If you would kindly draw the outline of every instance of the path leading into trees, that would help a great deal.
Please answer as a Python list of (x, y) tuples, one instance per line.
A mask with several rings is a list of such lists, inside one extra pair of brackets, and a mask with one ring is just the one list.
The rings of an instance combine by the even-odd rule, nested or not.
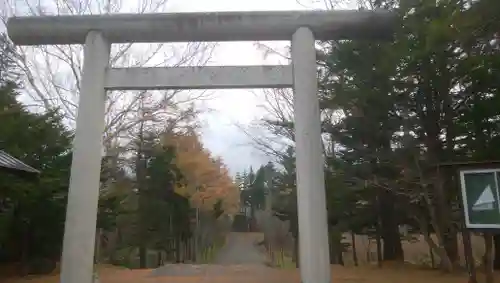
[(228, 282), (224, 280), (230, 279), (234, 282), (246, 282), (250, 283), (257, 282), (268, 282), (275, 278), (276, 270), (266, 266), (267, 256), (259, 250), (256, 243), (262, 240), (262, 235), (258, 233), (229, 233), (225, 246), (217, 254), (213, 264), (202, 264), (198, 265), (180, 264), (171, 264), (163, 266), (152, 271), (150, 276), (159, 279), (168, 277), (170, 278), (175, 277), (180, 282), (186, 282), (187, 279), (196, 277), (199, 281), (188, 281), (191, 282)]
[[(299, 269), (275, 269), (266, 266), (266, 256), (253, 244), (263, 237), (257, 233), (231, 233), (226, 245), (219, 253), (214, 264), (191, 265), (187, 264), (176, 264), (168, 265), (152, 270), (132, 270), (109, 266), (101, 266), (99, 273), (99, 283), (268, 283), (300, 283)], [(393, 265), (385, 262), (383, 268), (375, 266), (348, 267), (332, 266), (332, 283), (394, 283), (398, 282), (413, 283), (467, 283), (467, 277), (465, 273), (460, 273), (449, 275), (445, 275), (436, 271), (424, 270), (420, 267)], [(56, 275), (36, 277), (14, 278), (4, 280), (0, 276), (0, 282), (5, 283), (58, 283), (61, 279)], [(500, 278), (500, 274), (496, 274), (496, 278)], [(500, 283), (497, 279), (496, 283)]]
[(259, 250), (256, 245), (262, 238), (260, 233), (229, 233), (225, 246), (219, 251), (213, 263), (223, 265), (239, 265), (243, 264), (264, 266), (268, 260), (266, 255)]

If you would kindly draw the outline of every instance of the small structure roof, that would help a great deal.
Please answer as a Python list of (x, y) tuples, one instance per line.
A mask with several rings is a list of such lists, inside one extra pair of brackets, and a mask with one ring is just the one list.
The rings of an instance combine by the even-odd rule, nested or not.
[(4, 151), (0, 149), (0, 171), (11, 171), (20, 172), (18, 171), (37, 174), (41, 173), (40, 172), (40, 171), (36, 169), (13, 157)]

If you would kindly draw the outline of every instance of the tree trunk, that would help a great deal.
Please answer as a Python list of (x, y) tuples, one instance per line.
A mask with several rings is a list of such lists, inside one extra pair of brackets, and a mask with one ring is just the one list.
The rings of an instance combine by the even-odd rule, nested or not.
[(30, 232), (29, 223), (26, 223), (22, 222), (21, 227), (23, 228), (21, 228), (24, 233), (22, 233), (21, 239), (20, 244), (21, 242), (20, 249), (21, 273), (23, 275), (28, 275), (30, 272), (29, 262), (30, 246), (30, 240), (29, 242)]
[(486, 283), (494, 283), (493, 268), (493, 235), (489, 232), (484, 234), (485, 248), (485, 253), (484, 257), (485, 265)]
[(298, 268), (300, 267), (300, 263), (299, 246), (299, 241), (297, 236), (295, 239), (294, 237), (294, 251), (293, 255), (296, 268)]
[(97, 228), (96, 231), (95, 237), (95, 241), (94, 260), (94, 264), (98, 264), (100, 263), (101, 251), (101, 244), (102, 234), (102, 230), (101, 228)]
[(383, 258), (382, 257), (382, 245), (380, 231), (380, 227), (379, 223), (377, 223), (376, 230), (376, 240), (377, 258), (377, 263), (380, 268), (382, 265)]
[(176, 263), (180, 263), (181, 261), (181, 242), (180, 237), (181, 236), (177, 235), (175, 237), (175, 247)]
[(333, 227), (329, 232), (329, 236), (330, 258), (330, 264), (342, 264), (342, 256), (340, 256), (342, 252), (341, 249), (341, 241), (337, 231), (335, 231)]
[(300, 237), (298, 229), (298, 215), (297, 210), (295, 205), (295, 210), (292, 210), (292, 212), (290, 215), (290, 230), (294, 239), (294, 255), (296, 267), (299, 268), (300, 264), (299, 243), (299, 237)]
[(500, 270), (500, 234), (495, 234), (493, 240), (494, 238), (494, 261), (493, 265), (495, 270)]
[[(425, 179), (420, 171), (421, 180), (427, 179), (432, 182), (432, 185), (423, 185), (423, 188), (428, 191), (424, 195), (426, 199), (426, 205), (431, 216), (431, 223), (435, 231), (440, 247), (444, 248), (447, 257), (446, 261), (450, 262), (452, 266), (442, 266), (442, 268), (451, 271), (455, 265), (459, 263), (457, 231), (453, 224), (452, 207), (453, 198), (450, 192), (454, 186), (450, 183), (451, 178), (450, 174), (441, 172), (438, 165), (433, 175)], [(422, 108), (418, 110), (421, 116), (423, 126), (427, 134), (425, 139), (425, 143), (428, 149), (427, 154), (427, 161), (432, 164), (437, 164), (442, 160), (447, 158), (447, 154), (452, 153), (443, 149), (443, 145), (440, 139), (441, 131), (439, 124), (435, 122), (440, 115), (439, 110), (432, 110), (432, 98), (430, 98), (424, 100), (424, 104), (419, 107), (431, 107), (426, 110)], [(447, 131), (446, 139), (453, 138)], [(440, 255), (442, 264), (447, 264)], [(430, 189), (432, 192), (432, 199), (429, 197), (431, 194)], [(448, 143), (448, 146), (453, 145)], [(424, 94), (424, 96), (431, 94)], [(446, 141), (451, 142), (451, 140)]]
[(446, 251), (447, 255), (453, 266), (458, 265), (459, 264), (459, 260), (457, 231), (453, 224), (452, 209), (452, 202), (450, 194), (446, 190), (445, 188), (453, 188), (453, 184), (448, 180), (450, 179), (448, 175), (440, 171), (438, 166), (435, 177), (433, 192), (434, 199), (433, 200), (435, 222), (439, 227), (435, 234), (440, 234), (443, 246)]
[(371, 263), (372, 258), (371, 255), (372, 255), (371, 250), (371, 246), (372, 242), (370, 238), (368, 236), (367, 239), (368, 237), (367, 241), (366, 258), (367, 263)]
[(162, 265), (162, 252), (161, 250), (157, 252), (157, 267), (163, 266)]
[[(436, 244), (430, 236), (430, 233), (427, 220), (422, 217), (417, 217), (414, 218), (418, 221), (420, 230), (421, 230), (425, 240), (431, 249), (437, 254), (440, 259), (440, 266), (442, 270), (449, 272), (453, 271), (453, 264), (448, 255), (445, 249), (441, 244), (443, 240), (440, 240), (440, 234), (436, 233), (438, 240), (438, 244)], [(435, 229), (439, 231), (439, 226), (435, 225), (432, 225)], [(431, 222), (434, 220), (431, 216)]]
[(345, 265), (343, 257), (343, 252), (342, 245), (340, 245), (338, 251), (337, 258), (338, 256), (338, 264), (342, 265), (343, 266)]
[(470, 233), (465, 227), (463, 227), (462, 232), (463, 244), (464, 248), (464, 252), (466, 264), (468, 271), (469, 279), (469, 283), (477, 283), (475, 260), (473, 256), (471, 240)]
[(138, 187), (139, 191), (138, 200), (138, 205), (140, 222), (138, 226), (139, 228), (139, 233), (140, 237), (139, 242), (139, 267), (143, 269), (147, 268), (147, 248), (145, 244), (147, 232), (147, 227), (145, 227), (145, 216), (143, 212), (145, 207), (147, 207), (145, 192), (146, 186), (146, 161), (144, 160), (143, 143), (144, 142), (143, 135), (144, 122), (141, 122), (140, 126), (139, 139), (139, 144), (136, 155), (136, 171)]
[(444, 233), (443, 237), (444, 241), (444, 246), (450, 260), (454, 265), (458, 265), (460, 261), (458, 249), (458, 242), (457, 231), (453, 228), (451, 227)]
[(139, 267), (142, 269), (146, 269), (147, 267), (147, 248), (144, 246), (140, 246), (139, 249)]
[[(433, 270), (436, 266), (435, 262), (435, 258), (434, 253), (431, 247), (429, 245), (429, 254), (431, 261), (431, 267)], [(429, 236), (430, 238), (430, 235)]]
[(383, 240), (383, 261), (404, 261), (404, 257), (398, 226), (397, 213), (394, 208), (395, 204), (395, 198), (394, 194), (386, 190), (380, 190), (378, 201), (380, 216), (380, 234)]
[(351, 237), (352, 247), (353, 257), (354, 265), (357, 266), (358, 266), (358, 259), (357, 255), (356, 242), (355, 233), (353, 232), (351, 232)]
[(380, 204), (379, 195), (378, 193), (375, 197), (376, 211), (376, 216), (377, 214), (375, 227), (376, 241), (377, 259), (377, 263), (380, 268), (381, 268), (383, 259), (382, 255), (382, 251), (381, 230), (381, 209)]

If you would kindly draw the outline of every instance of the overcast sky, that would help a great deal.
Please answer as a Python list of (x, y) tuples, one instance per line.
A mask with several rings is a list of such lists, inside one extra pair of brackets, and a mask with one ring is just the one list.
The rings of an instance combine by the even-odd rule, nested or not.
[[(203, 140), (205, 144), (213, 153), (222, 157), (233, 173), (244, 170), (251, 165), (257, 167), (261, 164), (266, 163), (269, 159), (251, 146), (251, 140), (236, 124), (246, 126), (266, 114), (259, 106), (263, 103), (261, 90), (215, 90), (214, 98), (207, 102), (207, 106), (215, 110), (208, 114), (204, 115)], [(235, 11), (262, 11), (285, 10), (301, 10), (310, 9), (294, 0), (257, 0), (245, 1), (223, 0), (169, 0), (170, 11), (181, 12)], [(264, 58), (263, 51), (258, 49), (253, 42), (232, 42), (228, 43), (220, 43), (213, 56), (210, 65), (252, 65), (275, 64), (281, 63), (277, 57)], [(281, 49), (287, 46), (289, 42), (277, 42), (275, 43), (265, 43)]]
[[(257, 167), (261, 164), (265, 163), (270, 159), (251, 146), (251, 140), (237, 125), (247, 127), (254, 121), (265, 115), (264, 111), (260, 107), (263, 102), (261, 90), (217, 90), (212, 92), (212, 99), (204, 102), (206, 108), (214, 110), (201, 117), (203, 123), (202, 136), (204, 144), (216, 155), (221, 156), (230, 169), (232, 174), (243, 170), (251, 166)], [(221, 0), (168, 0), (168, 12), (200, 12), (223, 11), (264, 11), (321, 9), (325, 7), (322, 0), (296, 0), (253, 0), (249, 1)], [(282, 58), (276, 56), (264, 58), (264, 53), (256, 47), (254, 42), (230, 42), (226, 43), (219, 43), (208, 65), (264, 65), (284, 63)], [(290, 42), (275, 42), (266, 44), (281, 50), (288, 46)], [(0, 23), (0, 32), (3, 27)]]

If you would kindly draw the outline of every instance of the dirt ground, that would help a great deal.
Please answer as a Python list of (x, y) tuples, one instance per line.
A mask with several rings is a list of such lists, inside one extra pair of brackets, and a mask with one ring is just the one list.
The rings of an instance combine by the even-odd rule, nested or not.
[[(429, 246), (421, 235), (413, 235), (411, 241), (406, 240), (402, 242), (404, 251), (405, 261), (412, 264), (421, 265), (425, 264), (429, 265), (431, 261)], [(377, 260), (375, 240), (369, 240), (367, 236), (363, 235), (355, 235), (356, 247), (356, 252), (359, 264), (363, 265)], [(482, 236), (472, 235), (471, 237), (473, 253), (477, 263), (484, 254), (484, 240)], [(458, 250), (462, 264), (465, 264), (464, 259), (463, 243), (461, 235), (458, 235)], [(347, 265), (353, 265), (353, 257), (352, 248), (344, 253), (344, 259)], [(349, 234), (344, 234), (344, 242), (348, 243), (352, 246), (351, 235)], [(433, 234), (431, 237), (436, 241), (436, 238)]]
[(214, 262), (216, 264), (226, 265), (231, 264), (245, 264), (260, 265), (264, 266), (269, 260), (266, 255), (257, 248), (257, 244), (263, 239), (263, 235), (260, 233), (233, 233), (235, 232), (229, 234), (226, 240), (226, 243), (222, 249), (218, 252)]
[[(273, 269), (263, 264), (264, 259), (251, 250), (256, 247), (251, 244), (261, 237), (250, 232), (238, 235), (231, 235), (227, 242), (229, 246), (225, 247), (226, 253), (219, 254), (217, 264), (203, 265), (172, 265), (164, 266), (154, 270), (147, 269), (141, 270), (132, 270), (111, 266), (100, 266), (99, 271), (100, 283), (232, 283), (236, 282), (247, 283), (260, 283), (264, 282), (281, 283), (300, 283), (300, 275), (298, 269)], [(409, 283), (464, 283), (468, 282), (466, 274), (446, 274), (433, 270), (425, 270), (421, 266), (385, 263), (382, 269), (365, 261), (367, 251), (373, 248), (365, 239), (356, 237), (356, 243), (358, 247), (358, 256), (361, 262), (361, 267), (355, 267), (350, 264), (344, 267), (335, 265), (331, 267), (332, 277), (332, 282), (339, 283), (398, 283), (402, 282)], [(34, 276), (19, 278), (0, 279), (1, 283), (59, 283), (59, 275), (50, 276)], [(426, 254), (425, 243), (418, 242), (405, 245), (405, 255), (416, 258)], [(495, 282), (500, 283), (500, 273), (497, 273)], [(479, 282), (485, 282), (480, 278)]]
[[(218, 275), (208, 276), (204, 275), (190, 276), (173, 276), (151, 277), (152, 270), (130, 270), (113, 267), (103, 267), (100, 272), (100, 283), (106, 283), (218, 283), (232, 283), (236, 282), (247, 283), (260, 283), (264, 282), (283, 283), (300, 283), (300, 278), (297, 270), (278, 270), (274, 269), (263, 272), (259, 266), (239, 266), (224, 266), (222, 272)], [(339, 283), (399, 283), (403, 282), (408, 283), (466, 283), (467, 279), (465, 275), (449, 275), (434, 271), (429, 271), (405, 266), (401, 267), (389, 266), (382, 268), (371, 266), (357, 267), (350, 267), (332, 266), (332, 282)], [(13, 278), (2, 281), (4, 283), (60, 283), (57, 275), (52, 276)], [(496, 282), (500, 282), (500, 274), (496, 274)]]

